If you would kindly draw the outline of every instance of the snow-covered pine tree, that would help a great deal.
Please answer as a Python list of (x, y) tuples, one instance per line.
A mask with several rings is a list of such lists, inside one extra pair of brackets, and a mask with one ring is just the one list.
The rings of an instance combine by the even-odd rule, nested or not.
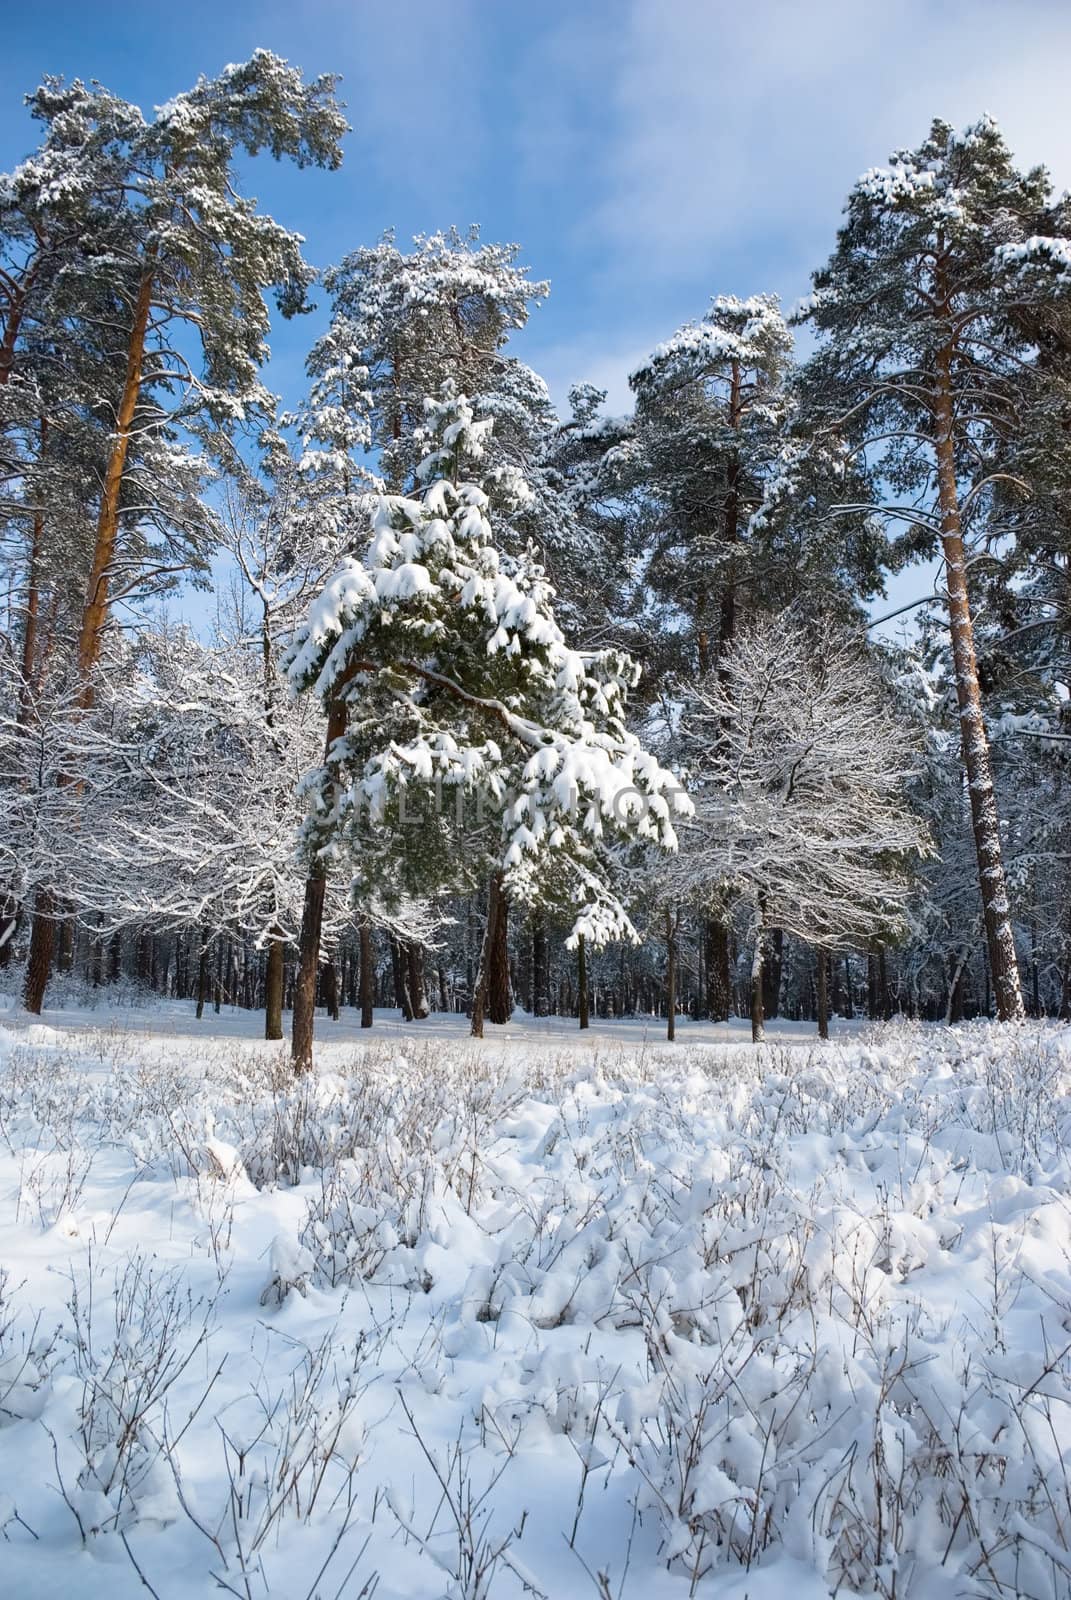
[(968, 577), (972, 550), (988, 536), (995, 488), (1009, 464), (1022, 366), (1033, 353), (1021, 313), (1040, 299), (1071, 288), (1067, 238), (1053, 234), (1058, 220), (1048, 209), (1049, 187), (1044, 171), (1018, 172), (997, 126), (985, 118), (960, 134), (938, 120), (919, 149), (896, 152), (889, 166), (867, 172), (850, 193), (836, 251), (814, 280), (814, 292), (804, 310), (825, 338), (808, 371), (811, 397), (827, 428), (841, 432), (857, 450), (869, 453), (872, 470), (887, 493), (886, 515), (907, 525), (914, 544), (943, 554), (964, 767), (971, 810), (988, 951), (999, 1017), (1012, 1020), (1024, 1012), (975, 647)]
[(685, 642), (691, 669), (705, 675), (734, 637), (740, 595), (754, 583), (760, 567), (748, 537), (750, 519), (763, 504), (766, 483), (779, 460), (790, 407), (786, 381), (793, 342), (774, 296), (758, 295), (744, 301), (727, 295), (716, 298), (705, 317), (680, 329), (632, 373), (639, 452), (655, 515), (644, 531), (648, 547), (646, 578), (660, 601), (688, 619)]
[(333, 473), (350, 472), (400, 493), (414, 486), (424, 399), (452, 377), (464, 392), (485, 401), (488, 412), (500, 411), (493, 466), (529, 453), (534, 415), (550, 407), (544, 384), (529, 372), (524, 400), (517, 398), (519, 363), (503, 353), (508, 337), (527, 322), (531, 305), (546, 296), (549, 285), (529, 279), (527, 269), (517, 265), (518, 246), (482, 243), (475, 228), (463, 237), (457, 230), (416, 238), (410, 253), (400, 250), (389, 232), (376, 246), (359, 248), (323, 275), (333, 302), (331, 325), (309, 356), (310, 395), (298, 418), (309, 464)]
[[(584, 503), (560, 468), (558, 423), (545, 382), (507, 350), (507, 342), (549, 290), (517, 263), (518, 247), (483, 242), (474, 228), (417, 237), (408, 253), (399, 249), (390, 233), (375, 247), (357, 250), (324, 276), (334, 300), (332, 323), (309, 357), (310, 391), (294, 419), (303, 443), (301, 462), (318, 502), (324, 526), (342, 531), (364, 526), (369, 487), (403, 491), (414, 486), (424, 398), (449, 377), (466, 389), (480, 415), (494, 422), (483, 469), (488, 480), (523, 475), (529, 493), (503, 497), (495, 536), (502, 550), (517, 554), (533, 541), (557, 593), (560, 618), (581, 641), (605, 632), (607, 597), (616, 592), (622, 565), (584, 516)], [(497, 924), (494, 971), (507, 972), (505, 900)], [(495, 984), (491, 1009), (508, 1012), (508, 995)], [(422, 988), (419, 951), (413, 969), (416, 988)]]
[[(101, 480), (107, 455), (111, 404), (122, 374), (109, 338), (117, 307), (92, 264), (109, 256), (115, 237), (114, 196), (122, 186), (118, 142), (103, 131), (124, 125), (124, 105), (99, 87), (46, 79), (28, 103), (45, 132), (37, 152), (0, 179), (0, 540), (5, 570), (5, 667), (18, 670), (15, 719), (9, 730), (9, 770), (24, 773), (10, 811), (25, 819), (27, 804), (45, 804), (39, 784), (27, 775), (40, 771), (40, 745), (66, 713), (63, 677), (72, 624), (82, 600), (87, 573), (94, 486)], [(9, 949), (23, 895), (33, 895), (47, 855), (30, 848), (13, 862), (0, 887), (0, 946)], [(28, 744), (22, 758), (11, 749), (10, 739), (22, 736)], [(53, 923), (46, 918), (37, 930), (49, 940)], [(33, 965), (47, 971), (47, 949)]]
[[(676, 848), (672, 817), (690, 812), (688, 797), (624, 725), (625, 701), (637, 674), (632, 662), (618, 653), (570, 650), (554, 617), (552, 591), (533, 552), (504, 556), (494, 537), (499, 509), (508, 517), (528, 492), (519, 475), (494, 472), (480, 483), (492, 427), (448, 381), (440, 398), (427, 401), (419, 435), (418, 494), (380, 496), (365, 552), (344, 562), (311, 609), (290, 650), (289, 673), (296, 690), (317, 692), (331, 718), (326, 763), (308, 775), (304, 843), (311, 865), (302, 948), (307, 984), (300, 1014), (295, 1001), (294, 1062), (300, 1072), (311, 1064), (310, 972), (315, 972), (318, 912), (329, 861), (341, 862), (353, 877), (359, 899), (371, 889), (435, 893), (489, 876), (496, 892), (569, 915), (571, 946), (582, 936), (592, 945), (632, 934), (628, 913), (608, 880), (600, 841), (623, 836)], [(415, 792), (427, 809), (419, 829), (406, 830)], [(437, 792), (452, 803), (428, 804)]]
[[(810, 436), (793, 383), (793, 340), (774, 295), (717, 296), (704, 317), (677, 330), (630, 376), (637, 408), (631, 450), (612, 449), (634, 479), (636, 558), (643, 570), (642, 605), (655, 630), (664, 670), (676, 678), (675, 695), (686, 698), (695, 674), (707, 674), (731, 645), (737, 628), (754, 609), (789, 602), (810, 585), (841, 587), (853, 597), (878, 587), (873, 528), (862, 517), (837, 549), (812, 513), (817, 483), (845, 478), (844, 454)], [(729, 1015), (729, 900), (723, 887), (712, 885), (706, 920), (707, 1010), (718, 1021)]]
[[(263, 293), (273, 286), (284, 315), (302, 309), (312, 274), (300, 255), (300, 242), (238, 193), (233, 167), (239, 152), (269, 151), (302, 164), (337, 165), (344, 123), (329, 76), (306, 85), (298, 71), (264, 50), (174, 99), (148, 123), (137, 109), (99, 90), (47, 80), (30, 103), (48, 129), (43, 147), (7, 185), (12, 240), (42, 220), (66, 240), (61, 269), (41, 274), (52, 296), (41, 303), (54, 323), (64, 325), (71, 348), (106, 349), (95, 394), (86, 389), (73, 409), (106, 425), (100, 470), (88, 480), (99, 486), (85, 543), (85, 579), (74, 648), (81, 704), (92, 706), (93, 677), (112, 603), (147, 577), (173, 579), (176, 569), (203, 558), (212, 521), (198, 495), (203, 466), (175, 433), (177, 428), (207, 437), (264, 414), (268, 397), (258, 379), (268, 319)], [(10, 369), (19, 371), (19, 345), (36, 321), (12, 294), (3, 336), (11, 340)], [(31, 970), (47, 973), (52, 919), (47, 885), (34, 932), (42, 949)], [(39, 1010), (44, 992), (36, 985), (23, 996), (28, 1009)], [(200, 369), (190, 360), (190, 329), (203, 354)], [(86, 225), (72, 237), (70, 224), (76, 212)]]
[[(629, 376), (636, 397), (635, 432), (631, 461), (644, 514), (637, 519), (638, 557), (643, 569), (642, 605), (652, 616), (665, 670), (684, 683), (707, 673), (731, 645), (739, 619), (755, 602), (756, 585), (770, 586), (766, 529), (751, 538), (751, 520), (765, 503), (766, 489), (786, 447), (791, 404), (787, 381), (793, 342), (774, 295), (746, 298), (716, 296), (704, 318), (681, 327)], [(724, 1021), (730, 1011), (729, 948), (730, 905), (723, 885), (711, 884), (708, 903), (703, 907), (708, 972), (707, 1005), (711, 1018)]]
[(545, 382), (507, 349), (510, 336), (525, 326), (532, 310), (550, 291), (547, 283), (532, 280), (519, 262), (517, 245), (482, 242), (476, 228), (417, 237), (409, 251), (402, 251), (389, 233), (374, 247), (358, 249), (325, 274), (324, 283), (334, 298), (331, 325), (309, 354), (309, 395), (293, 419), (303, 442), (302, 463), (321, 498), (325, 522), (342, 529), (364, 525), (359, 497), (371, 487), (403, 493), (414, 486), (424, 399), (451, 378), (471, 399), (480, 415), (495, 421), (485, 464), (486, 476), (522, 473), (531, 493), (516, 502), (497, 530), (502, 548), (517, 551), (533, 539), (540, 551), (571, 629), (583, 629), (595, 592), (612, 590), (613, 556), (584, 518), (584, 504), (561, 467), (559, 424)]
[[(142, 437), (148, 428), (164, 439), (173, 420), (168, 394), (181, 389), (181, 423), (187, 430), (202, 422), (223, 429), (270, 412), (270, 401), (259, 379), (268, 324), (264, 293), (274, 287), (280, 312), (288, 316), (304, 309), (312, 272), (302, 258), (299, 236), (286, 230), (238, 193), (233, 170), (239, 151), (291, 158), (298, 165), (338, 166), (345, 122), (334, 95), (335, 80), (329, 76), (306, 83), (299, 71), (264, 49), (173, 99), (132, 134), (124, 123), (125, 171), (119, 202), (123, 236), (113, 262), (116, 297), (127, 308), (122, 331), (125, 371), (99, 505), (92, 561), (78, 641), (78, 666), (89, 704), (92, 676), (105, 623), (131, 437), (140, 408)], [(183, 346), (183, 330), (194, 330), (202, 352), (202, 371), (195, 371)]]
[[(516, 511), (524, 526), (498, 529), (502, 541), (517, 548), (549, 526), (565, 529), (569, 523), (556, 496), (550, 515), (545, 503), (550, 482), (537, 466), (556, 421), (545, 384), (529, 368), (504, 352), (509, 335), (526, 323), (531, 305), (546, 295), (548, 284), (533, 282), (517, 263), (518, 247), (481, 242), (476, 227), (464, 235), (455, 230), (416, 238), (410, 251), (399, 250), (390, 232), (374, 247), (357, 249), (324, 275), (334, 302), (330, 327), (313, 348), (307, 364), (310, 386), (306, 401), (293, 418), (302, 441), (301, 463), (325, 528), (337, 530), (339, 554), (354, 529), (366, 526), (370, 491), (413, 487), (424, 398), (449, 377), (459, 380), (483, 413), (497, 421), (488, 471), (523, 472), (536, 489)], [(423, 1012), (423, 951), (416, 950), (398, 964), (404, 1004), (410, 1004), (402, 972), (408, 967)], [(506, 915), (498, 923), (502, 946), (495, 970), (505, 969)]]

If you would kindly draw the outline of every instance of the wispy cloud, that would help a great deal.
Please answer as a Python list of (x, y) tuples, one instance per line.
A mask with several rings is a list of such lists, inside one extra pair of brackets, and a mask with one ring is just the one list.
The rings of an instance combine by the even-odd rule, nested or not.
[[(865, 0), (819, 0), (807, 5), (768, 0), (744, 6), (717, 0), (623, 0), (613, 5), (557, 11), (514, 69), (515, 120), (512, 131), (521, 183), (556, 188), (568, 254), (562, 290), (568, 298), (578, 286), (589, 317), (573, 336), (533, 343), (530, 359), (545, 373), (557, 401), (579, 376), (607, 387), (612, 410), (628, 405), (627, 371), (678, 321), (701, 313), (713, 292), (775, 290), (791, 305), (831, 249), (845, 194), (858, 175), (897, 148), (918, 143), (938, 114), (962, 125), (988, 110), (1000, 121), (1021, 164), (1047, 163), (1058, 188), (1071, 186), (1071, 121), (1064, 116), (1066, 65), (1071, 56), (1071, 7), (1056, 0), (905, 0), (894, 9)], [(556, 324), (555, 292), (546, 320)]]
[[(702, 0), (631, 0), (613, 12), (618, 21), (599, 57), (597, 90), (608, 110), (599, 140), (588, 149), (594, 205), (576, 224), (625, 253), (623, 269), (656, 278), (693, 276), (717, 254), (731, 263), (762, 246), (786, 279), (812, 260), (816, 240), (829, 240), (846, 189), (861, 170), (922, 137), (933, 114), (965, 122), (987, 109), (999, 118), (1022, 161), (1048, 160), (1059, 183), (1071, 183), (1071, 124), (1053, 110), (1066, 102), (1066, 64), (1071, 53), (1071, 9), (1065, 5), (976, 0), (972, 4), (909, 0), (895, 9), (847, 0), (808, 5), (775, 3), (731, 5)], [(590, 63), (590, 22), (563, 20), (544, 47), (544, 59)]]

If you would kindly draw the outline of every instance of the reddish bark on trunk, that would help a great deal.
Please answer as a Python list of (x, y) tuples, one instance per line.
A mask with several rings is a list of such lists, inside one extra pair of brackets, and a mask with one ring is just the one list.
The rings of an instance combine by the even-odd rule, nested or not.
[(938, 352), (934, 416), (943, 551), (947, 572), (947, 598), (964, 767), (966, 775), (980, 885), (988, 954), (995, 992), (998, 1018), (1005, 1021), (1023, 1019), (1024, 1011), (1003, 861), (988, 742), (982, 706), (967, 585), (967, 567), (956, 481), (951, 346)]

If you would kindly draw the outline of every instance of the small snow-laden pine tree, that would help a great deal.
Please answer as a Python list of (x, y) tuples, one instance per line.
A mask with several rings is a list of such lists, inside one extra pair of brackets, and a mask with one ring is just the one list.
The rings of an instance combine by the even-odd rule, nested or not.
[(682, 898), (726, 890), (751, 907), (753, 935), (753, 1034), (762, 1038), (762, 974), (765, 931), (776, 926), (824, 949), (887, 938), (903, 927), (912, 887), (910, 864), (929, 850), (926, 828), (909, 803), (906, 792), (918, 764), (917, 741), (896, 711), (858, 637), (828, 621), (808, 621), (789, 613), (756, 617), (742, 629), (714, 672), (699, 682), (677, 735), (697, 813), (685, 832), (684, 849), (669, 871)]
[[(294, 829), (297, 778), (313, 760), (308, 737), (323, 745), (323, 719), (309, 702), (295, 708), (288, 700), (279, 672), (280, 649), (338, 558), (338, 534), (347, 514), (361, 504), (360, 493), (336, 495), (319, 475), (310, 475), (295, 462), (278, 431), (266, 434), (263, 470), (259, 476), (238, 464), (236, 489), (221, 520), (223, 546), (238, 569), (231, 589), (224, 641), (230, 654), (251, 652), (260, 667), (262, 725), (255, 761), (266, 766), (265, 782), (254, 798), (253, 813), (267, 812), (268, 835), (276, 838), (275, 822), (289, 839)], [(296, 918), (288, 916), (258, 935), (267, 945), (267, 1038), (282, 1038), (282, 1002), (285, 950), (292, 936)], [(423, 905), (403, 904), (392, 918), (373, 900), (360, 908), (366, 941), (373, 927), (382, 926), (405, 941), (414, 962), (434, 924)], [(339, 923), (338, 892), (326, 902), (333, 921)], [(284, 860), (288, 881), (292, 881), (296, 862), (289, 849)], [(364, 1008), (365, 1025), (371, 1025), (370, 998)]]
[[(487, 485), (476, 480), (493, 427), (448, 380), (439, 399), (426, 400), (417, 496), (380, 496), (364, 554), (345, 561), (313, 605), (289, 652), (289, 674), (296, 690), (316, 692), (334, 718), (326, 762), (306, 780), (305, 851), (322, 872), (328, 859), (342, 863), (353, 876), (356, 895), (446, 891), (490, 874), (496, 891), (568, 914), (570, 945), (633, 936), (628, 912), (609, 881), (604, 844), (620, 836), (676, 849), (673, 818), (692, 811), (683, 789), (625, 726), (626, 697), (639, 675), (633, 662), (619, 653), (570, 650), (554, 617), (552, 589), (532, 551), (506, 558), (495, 543), (496, 516), (523, 503), (530, 490), (520, 474), (495, 472)], [(297, 1066), (308, 1066), (307, 1047), (295, 1033)], [(407, 824), (419, 799), (424, 811), (418, 826)]]
[(951, 649), (989, 959), (1000, 1018), (1015, 1019), (1024, 1010), (976, 652), (969, 577), (974, 550), (1008, 531), (995, 510), (1024, 459), (1021, 436), (1024, 390), (1038, 387), (1034, 365), (1040, 309), (1071, 297), (1071, 255), (1066, 208), (1049, 206), (1049, 182), (1042, 169), (1019, 173), (997, 126), (987, 117), (960, 134), (938, 120), (919, 149), (898, 151), (888, 166), (865, 173), (850, 193), (836, 251), (814, 280), (814, 293), (804, 310), (825, 338), (809, 367), (806, 389), (822, 426), (841, 434), (868, 460), (887, 516), (907, 526), (907, 548), (941, 552), (945, 565)]

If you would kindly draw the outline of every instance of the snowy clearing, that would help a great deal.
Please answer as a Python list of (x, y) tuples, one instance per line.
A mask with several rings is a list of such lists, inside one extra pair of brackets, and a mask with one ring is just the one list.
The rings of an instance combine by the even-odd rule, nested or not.
[(637, 1024), (604, 1024), (586, 1040), (560, 1025), (520, 1024), (470, 1046), (458, 1018), (370, 1036), (325, 1024), (315, 1077), (294, 1089), (283, 1048), (239, 1036), (248, 1017), (193, 1018), (178, 1007), (0, 1025), (0, 1428), (0, 1591), (13, 1597), (276, 1596), (291, 1600), (512, 1600), (532, 1596), (818, 1600), (834, 1592), (925, 1600), (1014, 1595), (1064, 1600), (1071, 1586), (1071, 1210), (1071, 1029), (890, 1027), (823, 1045), (787, 1030), (762, 1049), (687, 1029), (674, 1047)]

